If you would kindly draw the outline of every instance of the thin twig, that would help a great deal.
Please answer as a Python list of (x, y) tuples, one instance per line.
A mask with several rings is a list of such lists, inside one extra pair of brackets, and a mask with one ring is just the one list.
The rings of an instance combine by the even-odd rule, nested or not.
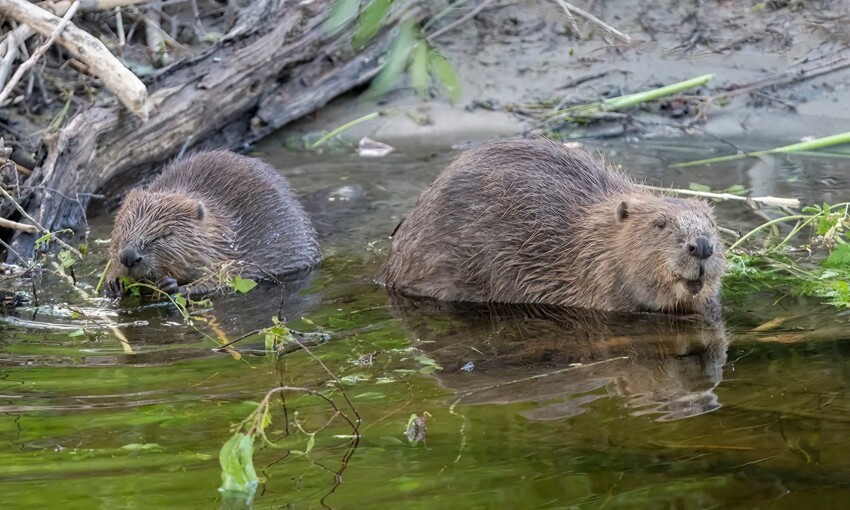
[[(0, 191), (7, 199), (11, 201), (14, 206), (23, 216), (37, 227), (39, 231), (46, 235), (51, 235), (52, 233), (44, 227), (30, 215), (24, 209), (6, 190), (3, 186), (0, 186)], [(65, 248), (72, 252), (77, 258), (82, 259), (83, 258), (82, 254), (75, 248), (66, 243), (57, 236), (53, 235), (52, 239), (56, 241)]]
[[(105, 326), (112, 332), (121, 345), (125, 353), (130, 354), (134, 353), (131, 345), (125, 335), (119, 330), (117, 325), (103, 312), (89, 312), (93, 317), (104, 320), (106, 322)], [(92, 296), (82, 288), (75, 284), (72, 277), (59, 270), (59, 266), (55, 261), (51, 261), (55, 274), (59, 275), (66, 280), (75, 291), (82, 297), (87, 300), (92, 300)]]
[(0, 218), (0, 227), (10, 229), (21, 231), (29, 233), (36, 233), (39, 231), (37, 227), (33, 225), (25, 224), (9, 220), (4, 218)]
[(79, 8), (79, 0), (76, 0), (67, 11), (48, 40), (41, 46), (35, 50), (27, 61), (20, 65), (9, 81), (0, 93), (0, 105), (4, 104), (12, 92), (14, 88), (26, 72), (35, 65), (40, 58), (52, 45), (76, 13)]
[(161, 27), (161, 18), (160, 14), (161, 6), (161, 2), (157, 1), (151, 3), (147, 11), (147, 15), (139, 13), (145, 22), (145, 32), (148, 48), (158, 66), (166, 66), (170, 61), (164, 38), (165, 34)]
[(115, 7), (116, 29), (118, 37), (119, 45), (119, 50), (123, 53), (124, 48), (126, 45), (126, 36), (124, 28), (122, 12), (120, 7)]
[(472, 18), (493, 1), (491, 0), (484, 0), (465, 15), (432, 33), (425, 38), (429, 43), (467, 21)]
[[(122, 64), (106, 47), (104, 43), (94, 36), (70, 23), (58, 36), (56, 41), (74, 58), (89, 66), (91, 74), (99, 78), (103, 83), (104, 87), (115, 95), (121, 103), (143, 121), (148, 119), (147, 89), (140, 79)], [(5, 17), (22, 23), (16, 31), (22, 27), (28, 27), (21, 34), (28, 36), (31, 32), (36, 31), (46, 37), (53, 35), (62, 20), (44, 9), (25, 0), (2, 0), (0, 4), (0, 13)], [(27, 37), (16, 38), (19, 43)], [(107, 0), (99, 0), (105, 4)]]
[(572, 13), (578, 14), (589, 21), (592, 25), (607, 34), (627, 44), (632, 42), (630, 36), (609, 25), (590, 13), (574, 6), (563, 0), (555, 0), (570, 17), (572, 17)]
[(788, 207), (796, 209), (800, 208), (801, 204), (798, 199), (767, 196), (763, 197), (754, 197), (742, 196), (726, 193), (720, 193), (706, 192), (691, 190), (659, 187), (644, 185), (643, 188), (651, 190), (686, 195), (690, 195), (722, 200), (733, 200), (756, 203), (767, 206), (784, 207)]
[(19, 49), (18, 42), (16, 38), (16, 31), (12, 30), (8, 34), (5, 41), (7, 49), (0, 64), (0, 87), (4, 87), (11, 72), (12, 66), (19, 54)]
[(568, 22), (575, 35), (578, 39), (582, 39), (582, 35), (577, 22), (575, 18), (565, 3), (561, 0), (555, 0), (560, 4), (564, 11)]

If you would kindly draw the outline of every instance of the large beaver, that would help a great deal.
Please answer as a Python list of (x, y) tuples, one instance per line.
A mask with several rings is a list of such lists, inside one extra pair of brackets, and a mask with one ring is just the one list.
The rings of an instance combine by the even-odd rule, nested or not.
[(377, 280), (390, 288), (412, 296), (423, 296), (449, 301), (553, 304), (625, 312), (651, 311), (717, 313), (720, 282), (726, 264), (710, 205), (698, 200), (656, 196), (628, 179), (625, 175), (580, 151), (548, 139), (504, 141), (469, 151), (457, 158), (422, 195), (395, 233), (387, 261), (381, 269)]
[(258, 279), (267, 276), (281, 276), (305, 272), (320, 260), (320, 252), (315, 232), (306, 213), (293, 194), (286, 180), (271, 166), (259, 160), (222, 150), (197, 153), (172, 163), (147, 187), (132, 190), (126, 197), (115, 218), (109, 256), (111, 263), (106, 290), (109, 295), (116, 296), (122, 293), (121, 276), (154, 282), (165, 292), (197, 296), (210, 292), (222, 283), (214, 275), (225, 266), (245, 278)]

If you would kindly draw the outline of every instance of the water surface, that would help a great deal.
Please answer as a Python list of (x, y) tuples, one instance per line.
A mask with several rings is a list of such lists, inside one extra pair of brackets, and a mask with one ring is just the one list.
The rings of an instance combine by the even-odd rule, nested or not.
[[(320, 431), (308, 456), (286, 455), (286, 449), (260, 449), (254, 459), (263, 483), (253, 501), (253, 508), (413, 508), (830, 507), (850, 498), (850, 336), (847, 332), (848, 312), (755, 286), (726, 293), (723, 328), (651, 316), (639, 320), (527, 310), (483, 310), (394, 301), (370, 280), (385, 255), (389, 233), (454, 153), (439, 149), (408, 148), (381, 159), (362, 159), (350, 154), (305, 154), (286, 151), (278, 139), (258, 147), (258, 153), (282, 170), (299, 192), (310, 194), (326, 258), (298, 295), (287, 298), (282, 310), (293, 329), (329, 331), (333, 339), (311, 350), (339, 378), (362, 421), (360, 442), (352, 452), (349, 427), (339, 418)], [(279, 307), (279, 289), (265, 285), (246, 295), (221, 298), (187, 325), (173, 308), (129, 298), (119, 304), (84, 300), (63, 282), (47, 273), (39, 282), (39, 306), (27, 306), (0, 320), (0, 493), (9, 508), (221, 508), (219, 448), (269, 389), (285, 384), (324, 392), (351, 416), (337, 385), (310, 354), (298, 350), (278, 359), (262, 352), (263, 339), (253, 337), (235, 345), (242, 358), (215, 351), (216, 343), (268, 325)], [(598, 149), (648, 183), (681, 188), (695, 181), (719, 190), (740, 183), (757, 195), (794, 196), (809, 202), (846, 202), (850, 188), (844, 159), (770, 157), (688, 170), (671, 170), (667, 165), (729, 150), (709, 140), (600, 145)], [(326, 426), (334, 411), (314, 397), (289, 392), (285, 397), (291, 437), (285, 438), (283, 404), (276, 398), (268, 437), (291, 450), (305, 450), (307, 437), (295, 431), (295, 419), (308, 432)], [(722, 225), (743, 231), (765, 220), (741, 204), (723, 203), (716, 207)], [(75, 274), (83, 287), (95, 285), (105, 256), (105, 245), (92, 243), (93, 255)], [(428, 412), (426, 440), (413, 446), (404, 435), (410, 417)], [(130, 341), (130, 354), (93, 315), (108, 312)], [(92, 217), (92, 239), (109, 237), (109, 217)], [(781, 316), (782, 325), (759, 333), (752, 329)], [(360, 186), (364, 194), (352, 203), (343, 199)], [(335, 487), (333, 475), (343, 469), (341, 485)], [(322, 191), (348, 186), (340, 195)]]

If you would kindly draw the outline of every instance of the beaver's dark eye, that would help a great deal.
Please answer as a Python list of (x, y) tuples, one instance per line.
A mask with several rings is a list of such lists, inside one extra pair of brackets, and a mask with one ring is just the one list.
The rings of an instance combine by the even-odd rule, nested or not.
[(163, 229), (158, 237), (158, 239), (162, 239), (172, 235), (174, 230), (170, 227), (165, 227), (167, 228)]
[(667, 223), (665, 219), (661, 218), (663, 219), (660, 219), (656, 220), (654, 224), (656, 228), (660, 229), (664, 229), (665, 228)]

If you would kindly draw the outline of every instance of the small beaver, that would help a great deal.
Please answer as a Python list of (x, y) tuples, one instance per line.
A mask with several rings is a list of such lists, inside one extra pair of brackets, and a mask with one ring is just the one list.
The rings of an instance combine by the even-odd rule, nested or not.
[(210, 276), (228, 264), (244, 278), (260, 279), (266, 276), (281, 276), (306, 272), (320, 260), (320, 251), (315, 232), (306, 213), (292, 192), (286, 180), (274, 168), (259, 160), (220, 149), (195, 154), (173, 162), (147, 187), (130, 190), (115, 218), (109, 254), (111, 266), (107, 276), (106, 294), (116, 297), (122, 293), (120, 277), (155, 282), (164, 292), (198, 296), (214, 291), (222, 283)]
[(387, 260), (379, 272), (378, 282), (409, 296), (421, 296), (451, 301), (551, 304), (624, 312), (657, 311), (683, 313), (718, 313), (720, 284), (726, 263), (711, 207), (703, 201), (656, 196), (618, 171), (580, 151), (546, 139), (503, 141), (469, 151), (458, 157), (419, 198), (418, 203), (397, 228)]

